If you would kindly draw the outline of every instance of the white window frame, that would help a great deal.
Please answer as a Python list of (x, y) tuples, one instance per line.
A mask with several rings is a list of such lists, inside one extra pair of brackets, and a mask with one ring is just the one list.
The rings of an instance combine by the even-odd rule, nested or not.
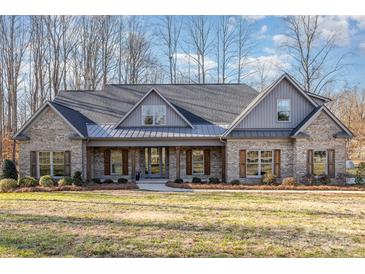
[(314, 159), (315, 157), (315, 152), (325, 152), (325, 160), (324, 173), (323, 175), (328, 175), (328, 151), (325, 149), (315, 149), (317, 150), (313, 150), (313, 172), (312, 172), (314, 176), (318, 177), (322, 176), (320, 175), (314, 175), (315, 163)]
[(272, 158), (271, 156), (272, 161), (271, 166), (271, 171), (273, 175), (274, 167), (274, 150), (247, 150), (246, 153), (246, 174), (247, 172), (247, 168), (248, 160), (247, 162), (248, 156), (248, 152), (253, 152), (251, 151), (258, 152), (258, 169), (259, 175), (248, 175), (245, 177), (250, 178), (260, 178), (264, 175), (261, 175), (261, 156), (261, 152), (270, 151), (272, 152)]
[[(280, 123), (287, 123), (291, 122), (291, 117), (292, 113), (291, 108), (291, 99), (277, 99), (276, 110), (276, 121)], [(289, 120), (287, 121), (280, 121), (278, 116), (279, 110), (279, 101), (289, 101)]]
[(63, 151), (37, 151), (37, 155), (36, 153), (37, 159), (37, 178), (40, 178), (40, 166), (39, 157), (39, 153), (50, 153), (50, 173), (49, 175), (56, 179), (64, 177), (66, 175), (60, 176), (54, 176), (53, 159), (53, 153), (58, 152), (62, 152), (65, 158), (65, 152)]
[[(204, 175), (205, 159), (204, 154), (204, 150), (202, 149), (193, 149), (192, 152), (192, 156), (191, 154), (192, 160), (192, 175)], [(202, 172), (199, 173), (195, 172), (194, 171), (194, 155), (193, 157), (194, 151), (202, 151), (203, 155), (202, 166), (203, 167)], [(199, 163), (201, 162), (196, 162)]]
[[(166, 105), (142, 105), (141, 112), (141, 120), (143, 126), (165, 126), (167, 123), (167, 110)], [(163, 124), (157, 124), (155, 123), (156, 113), (156, 109), (159, 107), (163, 107), (164, 109), (165, 116), (165, 120)], [(145, 124), (144, 121), (144, 117), (143, 112), (144, 114), (144, 108), (147, 107), (152, 107), (152, 114), (153, 120), (152, 118), (153, 123), (151, 124)]]
[[(113, 150), (113, 148), (110, 152), (110, 174), (113, 175), (118, 175), (122, 176), (123, 174), (123, 152), (120, 150)], [(120, 173), (113, 173), (112, 170), (112, 166), (113, 164), (112, 159), (112, 155), (113, 151), (115, 152), (119, 152), (121, 155), (122, 159), (121, 163), (122, 167), (122, 172)]]

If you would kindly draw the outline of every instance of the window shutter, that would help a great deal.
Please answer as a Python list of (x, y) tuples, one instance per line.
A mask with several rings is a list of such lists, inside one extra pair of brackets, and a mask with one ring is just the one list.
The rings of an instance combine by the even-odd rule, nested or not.
[(190, 149), (186, 150), (186, 175), (192, 175), (192, 151), (193, 150)]
[(67, 176), (71, 176), (71, 152), (69, 151), (65, 151), (64, 154), (64, 175)]
[(282, 176), (281, 175), (281, 150), (277, 150), (279, 149), (275, 150), (274, 151), (274, 175), (278, 177)]
[(210, 175), (211, 164), (210, 161), (210, 149), (205, 149), (204, 152), (204, 174), (206, 175)]
[(104, 150), (104, 175), (110, 175), (110, 166), (111, 168), (110, 163), (111, 151), (109, 150)]
[(129, 150), (126, 149), (122, 150), (122, 158), (123, 164), (122, 162), (123, 166), (123, 175), (128, 175), (128, 151)]
[(37, 175), (37, 159), (36, 152), (34, 151), (30, 151), (30, 176), (34, 177), (35, 179)]
[(240, 150), (239, 153), (239, 174), (240, 178), (245, 178), (246, 176), (246, 150)]
[(328, 175), (330, 178), (334, 178), (335, 176), (335, 150), (331, 149), (329, 149), (327, 155), (328, 153), (328, 160), (327, 158), (328, 168)]
[(313, 150), (308, 150), (307, 153), (307, 174), (312, 175), (313, 173)]

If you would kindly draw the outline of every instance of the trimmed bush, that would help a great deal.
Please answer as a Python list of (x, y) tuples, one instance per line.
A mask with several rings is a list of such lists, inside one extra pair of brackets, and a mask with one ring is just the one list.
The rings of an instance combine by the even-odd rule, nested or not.
[(286, 186), (294, 186), (298, 185), (297, 180), (293, 177), (287, 177), (283, 179), (281, 185)]
[(80, 171), (76, 171), (74, 174), (73, 179), (73, 185), (80, 186), (82, 186), (83, 182), (82, 179), (82, 173)]
[(17, 180), (18, 178), (18, 173), (15, 166), (14, 162), (8, 159), (4, 160), (2, 168), (2, 177), (8, 179), (12, 179)]
[(220, 183), (220, 179), (216, 177), (210, 177), (208, 182), (210, 183), (208, 184), (219, 184)]
[(201, 178), (197, 177), (193, 177), (192, 179), (192, 183), (201, 183), (202, 182)]
[(322, 185), (326, 185), (330, 183), (331, 183), (331, 179), (326, 175), (322, 175), (324, 176), (321, 176), (318, 178), (318, 182)]
[(44, 187), (51, 187), (55, 186), (55, 183), (53, 179), (50, 175), (45, 175), (41, 177), (39, 181), (39, 184)]
[(18, 186), (21, 187), (34, 187), (39, 185), (38, 181), (35, 178), (28, 176), (21, 178), (18, 180)]
[(90, 180), (92, 181), (92, 182), (96, 184), (101, 184), (101, 179), (99, 178), (94, 178)]
[(300, 183), (301, 183), (305, 185), (314, 185), (317, 181), (317, 180), (313, 175), (309, 174), (306, 175), (302, 177), (301, 176)]
[(365, 162), (360, 162), (362, 163), (359, 163), (356, 173), (355, 179), (355, 183), (358, 184), (365, 184)]
[(268, 173), (267, 173), (261, 178), (261, 182), (266, 185), (273, 185), (275, 182), (277, 177), (275, 175)]
[(128, 179), (124, 178), (118, 178), (117, 182), (120, 184), (124, 184), (128, 183)]
[(113, 180), (108, 178), (109, 179), (106, 179), (102, 182), (105, 184), (111, 184), (115, 182)]
[(240, 181), (237, 179), (235, 179), (230, 182), (232, 186), (233, 185), (240, 185)]
[(174, 183), (180, 184), (184, 183), (183, 179), (179, 178), (178, 178), (174, 180)]
[(0, 180), (0, 192), (8, 192), (17, 188), (18, 184), (16, 180), (12, 179), (4, 179)]
[(73, 180), (70, 176), (66, 176), (64, 177), (58, 181), (58, 185), (60, 186), (64, 186), (71, 185), (73, 184)]

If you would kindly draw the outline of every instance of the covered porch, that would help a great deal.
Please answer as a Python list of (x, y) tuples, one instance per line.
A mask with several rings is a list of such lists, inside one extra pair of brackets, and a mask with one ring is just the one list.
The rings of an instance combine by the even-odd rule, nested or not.
[(113, 143), (102, 141), (91, 141), (87, 144), (86, 151), (86, 173), (88, 182), (94, 178), (98, 178), (102, 180), (109, 179), (117, 180), (119, 178), (125, 178), (129, 180), (135, 181), (138, 177), (142, 180), (164, 179), (173, 180), (177, 178), (181, 178), (185, 180), (190, 180), (195, 176), (207, 181), (210, 177), (216, 177), (225, 182), (225, 148), (222, 143), (214, 140), (206, 140), (200, 143), (194, 142), (188, 142), (179, 141), (180, 145), (172, 144), (163, 141), (155, 142), (152, 140), (149, 142), (137, 142), (113, 141)]

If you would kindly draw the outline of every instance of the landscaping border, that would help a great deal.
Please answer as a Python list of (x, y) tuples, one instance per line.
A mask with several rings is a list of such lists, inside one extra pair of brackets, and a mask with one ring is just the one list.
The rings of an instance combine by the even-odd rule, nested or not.
[(304, 185), (292, 186), (276, 185), (278, 186), (272, 185), (252, 185), (242, 184), (236, 185), (220, 183), (221, 184), (208, 184), (186, 183), (181, 183), (167, 182), (166, 185), (173, 188), (193, 189), (210, 190), (316, 190), (314, 191), (322, 190), (326, 191), (330, 190), (349, 191), (365, 191), (365, 186), (345, 186), (323, 185), (308, 186)]

